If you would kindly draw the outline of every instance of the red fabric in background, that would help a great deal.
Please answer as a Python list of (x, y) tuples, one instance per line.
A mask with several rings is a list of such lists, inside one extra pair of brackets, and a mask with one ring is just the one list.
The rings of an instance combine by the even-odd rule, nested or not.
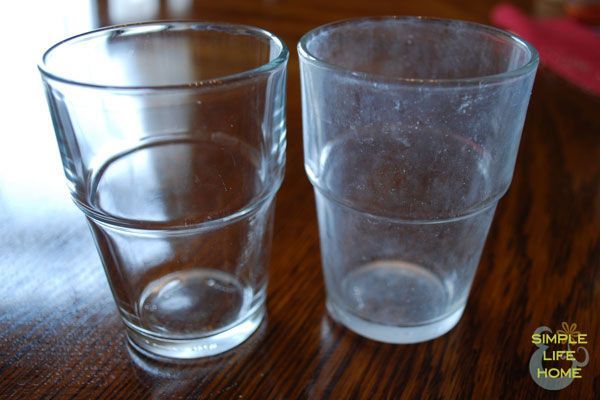
[(528, 16), (512, 5), (501, 3), (492, 10), (491, 19), (493, 23), (516, 34), (529, 42), (538, 50), (542, 64), (569, 81), (587, 91), (600, 96), (600, 34), (588, 27), (573, 20), (562, 18), (552, 18), (536, 20)]

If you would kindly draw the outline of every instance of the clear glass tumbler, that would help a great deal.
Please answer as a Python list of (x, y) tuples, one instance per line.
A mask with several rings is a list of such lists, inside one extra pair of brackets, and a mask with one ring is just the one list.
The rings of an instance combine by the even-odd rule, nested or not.
[(302, 80), (305, 168), (315, 190), (320, 233), (322, 260), (327, 292), (327, 309), (334, 319), (361, 335), (384, 342), (405, 343), (425, 341), (442, 335), (453, 327), (461, 317), (497, 202), (509, 187), (538, 60), (536, 50), (512, 34), (490, 27), (468, 22), (420, 18), (382, 17), (343, 21), (319, 27), (303, 36), (298, 46)]
[(74, 201), (85, 215), (98, 248), (112, 292), (132, 343), (142, 349), (165, 357), (192, 358), (219, 354), (241, 343), (257, 329), (264, 316), (268, 265), (272, 232), (274, 198), (283, 178), (285, 158), (285, 84), (288, 50), (281, 40), (262, 29), (236, 25), (187, 22), (159, 22), (110, 27), (69, 38), (48, 49), (39, 65), (66, 175)]

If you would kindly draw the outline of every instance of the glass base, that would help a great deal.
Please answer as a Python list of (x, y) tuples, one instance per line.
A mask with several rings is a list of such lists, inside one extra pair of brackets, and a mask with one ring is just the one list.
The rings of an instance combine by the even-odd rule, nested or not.
[(132, 345), (142, 352), (150, 356), (155, 355), (168, 358), (185, 359), (190, 359), (206, 357), (217, 355), (227, 351), (239, 345), (251, 336), (260, 326), (265, 314), (265, 306), (263, 304), (237, 325), (213, 335), (191, 339), (168, 339), (149, 335), (126, 323), (128, 338)]
[(358, 317), (337, 306), (331, 300), (327, 300), (327, 309), (334, 320), (356, 333), (367, 338), (381, 342), (397, 344), (406, 344), (424, 342), (441, 336), (453, 328), (459, 322), (464, 310), (464, 306), (451, 314), (437, 321), (425, 325), (405, 326), (393, 326), (376, 323)]

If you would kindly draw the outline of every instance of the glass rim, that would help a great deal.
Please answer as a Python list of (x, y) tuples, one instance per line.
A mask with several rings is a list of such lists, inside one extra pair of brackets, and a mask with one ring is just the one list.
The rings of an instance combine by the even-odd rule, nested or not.
[[(463, 84), (481, 84), (499, 82), (525, 75), (535, 69), (539, 62), (539, 54), (533, 45), (516, 35), (508, 31), (480, 23), (455, 19), (449, 19), (418, 16), (380, 16), (353, 18), (336, 21), (319, 26), (309, 31), (303, 35), (297, 45), (297, 50), (301, 59), (315, 66), (336, 72), (350, 75), (354, 78), (403, 85), (424, 85), (439, 86)], [(501, 37), (526, 49), (529, 53), (529, 58), (526, 63), (515, 69), (495, 74), (465, 77), (466, 78), (412, 78), (387, 76), (368, 72), (356, 71), (338, 64), (328, 62), (310, 52), (307, 44), (316, 36), (330, 30), (346, 25), (352, 25), (368, 21), (375, 22), (393, 21), (404, 22), (411, 21), (430, 24), (449, 23), (459, 23), (473, 30), (491, 33), (497, 37)]]
[[(134, 91), (191, 90), (200, 90), (204, 88), (211, 88), (248, 79), (273, 71), (285, 64), (289, 58), (289, 50), (285, 42), (276, 35), (264, 29), (249, 25), (220, 22), (214, 22), (199, 20), (156, 20), (158, 21), (138, 22), (107, 26), (92, 30), (68, 37), (52, 45), (44, 51), (37, 65), (38, 69), (44, 78), (75, 86), (99, 89)], [(270, 41), (276, 43), (280, 48), (277, 56), (270, 61), (257, 67), (232, 74), (225, 75), (209, 79), (194, 80), (186, 83), (149, 85), (111, 85), (94, 83), (89, 81), (69, 78), (60, 74), (60, 71), (54, 71), (46, 64), (46, 58), (55, 50), (64, 45), (78, 40), (87, 39), (94, 36), (98, 36), (122, 29), (145, 27), (152, 27), (155, 26), (176, 26), (196, 31), (200, 26), (202, 30), (215, 29), (229, 33), (244, 32), (252, 36), (266, 38)]]

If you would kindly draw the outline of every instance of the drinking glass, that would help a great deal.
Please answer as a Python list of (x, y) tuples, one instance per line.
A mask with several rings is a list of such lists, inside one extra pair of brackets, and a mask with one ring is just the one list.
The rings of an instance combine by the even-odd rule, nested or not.
[(39, 65), (67, 180), (74, 202), (84, 213), (92, 233), (129, 339), (137, 347), (152, 354), (177, 358), (194, 358), (219, 354), (241, 343), (257, 329), (264, 315), (275, 196), (283, 177), (285, 158), (285, 84), (288, 49), (280, 39), (261, 29), (247, 26), (198, 22), (155, 22), (104, 28), (64, 40), (48, 49)]
[(380, 341), (395, 343), (420, 342), (440, 336), (457, 324), (464, 310), (470, 288), (497, 202), (509, 188), (538, 59), (535, 49), (514, 35), (488, 26), (460, 21), (406, 17), (379, 17), (342, 21), (319, 27), (303, 36), (298, 46), (301, 68), (305, 168), (315, 191), (328, 310), (334, 319), (361, 335)]

